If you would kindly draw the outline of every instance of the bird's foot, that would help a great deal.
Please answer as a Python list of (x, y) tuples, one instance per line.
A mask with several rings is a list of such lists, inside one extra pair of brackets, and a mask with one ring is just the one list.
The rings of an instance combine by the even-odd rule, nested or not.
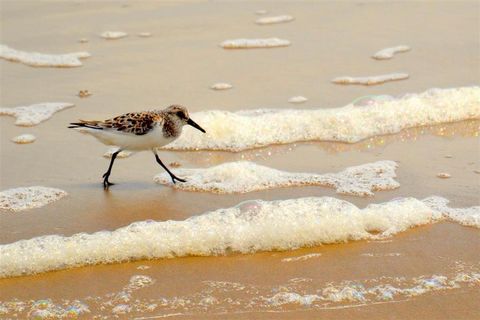
[(114, 185), (114, 183), (109, 182), (106, 178), (103, 182), (104, 190), (108, 190), (111, 185)]
[(101, 176), (104, 178), (103, 182), (104, 190), (108, 190), (110, 188), (108, 187), (115, 184), (108, 181), (108, 179), (110, 174), (111, 173), (107, 172)]
[(186, 180), (179, 178), (172, 174), (171, 177), (173, 183), (176, 184), (176, 180), (178, 180), (180, 182), (186, 182)]

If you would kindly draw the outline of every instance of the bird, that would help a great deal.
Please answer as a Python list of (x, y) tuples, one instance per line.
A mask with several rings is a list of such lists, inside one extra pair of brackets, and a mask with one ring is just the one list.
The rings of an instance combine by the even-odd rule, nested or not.
[(91, 135), (104, 144), (119, 147), (112, 155), (108, 169), (103, 175), (103, 186), (106, 191), (113, 184), (109, 180), (114, 161), (119, 153), (124, 150), (135, 151), (151, 150), (155, 156), (156, 160), (169, 175), (173, 183), (187, 181), (174, 175), (161, 160), (158, 155), (156, 148), (169, 144), (180, 136), (184, 125), (189, 125), (206, 134), (204, 129), (190, 118), (187, 108), (181, 105), (172, 105), (162, 110), (157, 110), (126, 113), (113, 118), (101, 121), (97, 120), (82, 120), (70, 123), (69, 128)]

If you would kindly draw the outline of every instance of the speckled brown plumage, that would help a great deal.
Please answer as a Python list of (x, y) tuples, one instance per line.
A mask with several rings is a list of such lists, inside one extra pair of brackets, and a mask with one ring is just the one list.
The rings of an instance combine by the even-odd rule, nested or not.
[(156, 121), (159, 116), (157, 113), (149, 112), (139, 112), (135, 113), (129, 113), (118, 116), (112, 119), (105, 120), (101, 126), (108, 128), (113, 128), (119, 131), (127, 133), (133, 133), (136, 135), (143, 135), (147, 133), (152, 130)]
[(173, 121), (169, 117), (165, 117), (163, 123), (163, 125), (162, 130), (165, 137), (173, 137), (177, 135), (178, 134), (177, 131), (176, 127)]
[[(143, 112), (128, 113), (109, 119), (102, 121), (94, 121), (80, 120), (80, 124), (83, 124), (92, 128), (101, 129), (115, 129), (118, 131), (126, 133), (132, 133), (136, 135), (142, 135), (146, 134), (153, 129), (156, 124), (163, 124), (165, 117), (158, 111), (147, 111)], [(169, 132), (170, 136), (172, 136), (170, 130)]]

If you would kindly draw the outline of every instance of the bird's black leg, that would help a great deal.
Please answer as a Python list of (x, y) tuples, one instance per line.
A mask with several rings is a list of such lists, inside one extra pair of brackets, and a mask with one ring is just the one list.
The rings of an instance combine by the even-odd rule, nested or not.
[(154, 151), (153, 151), (155, 155), (156, 160), (167, 172), (170, 176), (172, 180), (172, 181), (175, 185), (176, 181), (174, 180), (177, 180), (181, 182), (186, 182), (186, 180), (179, 178), (172, 173), (162, 162), (158, 156), (158, 154)]
[(111, 161), (107, 171), (102, 177), (104, 178), (103, 183), (104, 189), (107, 191), (110, 185), (114, 185), (114, 183), (109, 182), (108, 179), (111, 173), (111, 170), (116, 157), (122, 150), (119, 150), (114, 153), (113, 153), (111, 157)]

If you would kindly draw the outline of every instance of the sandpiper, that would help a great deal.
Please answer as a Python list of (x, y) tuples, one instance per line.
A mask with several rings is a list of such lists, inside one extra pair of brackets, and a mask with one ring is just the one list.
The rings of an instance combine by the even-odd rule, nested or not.
[(188, 124), (205, 133), (205, 130), (191, 119), (186, 108), (180, 105), (172, 105), (163, 110), (157, 110), (131, 113), (127, 113), (104, 121), (90, 120), (79, 120), (79, 122), (70, 123), (69, 128), (73, 128), (83, 133), (90, 134), (105, 145), (110, 145), (120, 147), (117, 151), (112, 154), (111, 161), (107, 171), (103, 176), (103, 186), (106, 191), (112, 183), (108, 180), (111, 173), (112, 167), (116, 157), (123, 150), (139, 151), (144, 150), (152, 150), (158, 163), (167, 171), (174, 184), (176, 181), (185, 182), (185, 180), (177, 177), (163, 164), (158, 155), (156, 148), (161, 147), (168, 144), (180, 136), (183, 126)]

